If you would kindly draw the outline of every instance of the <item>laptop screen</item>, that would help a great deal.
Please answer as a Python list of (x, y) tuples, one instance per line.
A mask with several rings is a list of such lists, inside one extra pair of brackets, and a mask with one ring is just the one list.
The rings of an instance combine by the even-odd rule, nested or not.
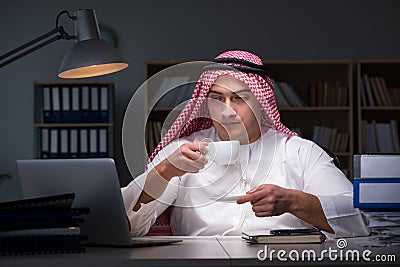
[(76, 196), (72, 207), (90, 207), (90, 213), (84, 217), (84, 223), (80, 224), (81, 233), (88, 236), (88, 244), (124, 246), (130, 245), (131, 239), (119, 183), (114, 161), (110, 159), (101, 158), (103, 159), (54, 159), (18, 160), (17, 165), (25, 198), (30, 198), (75, 192)]

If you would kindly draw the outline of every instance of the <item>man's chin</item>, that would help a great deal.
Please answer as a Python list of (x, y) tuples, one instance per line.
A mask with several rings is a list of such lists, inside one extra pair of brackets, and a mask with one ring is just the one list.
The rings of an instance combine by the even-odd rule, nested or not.
[(226, 140), (239, 140), (241, 144), (247, 143), (249, 142), (249, 138), (247, 134), (247, 133), (231, 131), (227, 133), (224, 136)]

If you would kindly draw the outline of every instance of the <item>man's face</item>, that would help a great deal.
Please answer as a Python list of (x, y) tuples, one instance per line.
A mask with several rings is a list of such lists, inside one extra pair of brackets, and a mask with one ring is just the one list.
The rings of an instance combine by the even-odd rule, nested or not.
[(239, 80), (228, 75), (224, 75), (219, 77), (210, 89), (208, 96), (208, 106), (210, 115), (221, 140), (239, 140), (241, 144), (245, 144), (254, 142), (261, 136), (261, 132), (259, 123), (261, 120), (261, 105), (249, 89), (247, 85)]

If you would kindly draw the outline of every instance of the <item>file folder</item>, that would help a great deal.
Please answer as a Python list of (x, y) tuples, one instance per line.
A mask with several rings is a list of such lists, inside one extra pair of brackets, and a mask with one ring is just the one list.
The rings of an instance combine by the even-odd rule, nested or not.
[(88, 130), (86, 129), (80, 129), (79, 144), (79, 157), (82, 158), (87, 158), (89, 155), (88, 136)]
[(61, 96), (62, 100), (61, 111), (62, 109), (62, 121), (65, 123), (71, 123), (73, 122), (71, 117), (71, 105), (70, 88), (65, 86), (61, 88), (62, 92)]
[(359, 178), (355, 178), (353, 183), (354, 185), (354, 207), (358, 208), (367, 209), (389, 209), (400, 208), (400, 178), (365, 178), (367, 179)]
[(365, 154), (363, 155), (354, 155), (354, 177), (357, 177), (365, 179), (368, 178), (400, 178), (400, 155), (390, 154), (383, 155), (375, 154)]
[(52, 123), (53, 121), (51, 111), (51, 92), (49, 87), (43, 87), (42, 98), (42, 119), (44, 123)]
[(58, 158), (59, 156), (59, 136), (58, 129), (51, 128), (50, 131), (50, 143), (49, 141), (50, 149), (49, 158)]
[(90, 118), (91, 122), (98, 122), (100, 121), (99, 106), (99, 98), (98, 87), (96, 86), (92, 86), (90, 89)]
[(70, 132), (69, 141), (70, 141), (69, 146), (70, 154), (70, 158), (78, 158), (78, 129), (73, 128), (72, 130), (71, 128), (69, 134)]
[(99, 93), (100, 99), (100, 108), (99, 121), (102, 122), (108, 122), (109, 120), (109, 88), (104, 86), (103, 85), (100, 89), (100, 95)]
[(49, 158), (49, 129), (47, 128), (43, 128), (40, 130), (41, 134), (41, 148), (40, 157), (44, 159)]
[(80, 114), (78, 123), (79, 122), (90, 122), (90, 94), (89, 87), (87, 86), (82, 86), (81, 89), (80, 108)]
[(105, 158), (108, 157), (109, 157), (108, 148), (108, 129), (106, 128), (100, 128), (99, 131), (99, 155), (97, 156)]
[(61, 123), (62, 121), (61, 106), (60, 101), (61, 103), (60, 88), (57, 86), (53, 86), (51, 89), (51, 111), (52, 123)]
[(89, 157), (94, 158), (98, 156), (98, 140), (97, 135), (98, 129), (94, 128), (96, 129), (90, 129), (89, 132)]
[(79, 87), (72, 87), (71, 102), (71, 123), (75, 123), (79, 122), (80, 118), (80, 91)]
[(69, 158), (69, 145), (68, 147), (69, 141), (69, 130), (67, 129), (59, 129), (60, 147), (60, 152), (59, 157), (62, 158)]

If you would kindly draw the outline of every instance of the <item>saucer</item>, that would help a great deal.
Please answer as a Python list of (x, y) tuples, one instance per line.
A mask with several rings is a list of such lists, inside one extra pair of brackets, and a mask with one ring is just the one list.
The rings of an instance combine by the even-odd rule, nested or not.
[(211, 199), (216, 201), (223, 202), (234, 202), (238, 199), (246, 195), (245, 193), (239, 193), (235, 194), (228, 194), (224, 196), (219, 196), (211, 197)]

